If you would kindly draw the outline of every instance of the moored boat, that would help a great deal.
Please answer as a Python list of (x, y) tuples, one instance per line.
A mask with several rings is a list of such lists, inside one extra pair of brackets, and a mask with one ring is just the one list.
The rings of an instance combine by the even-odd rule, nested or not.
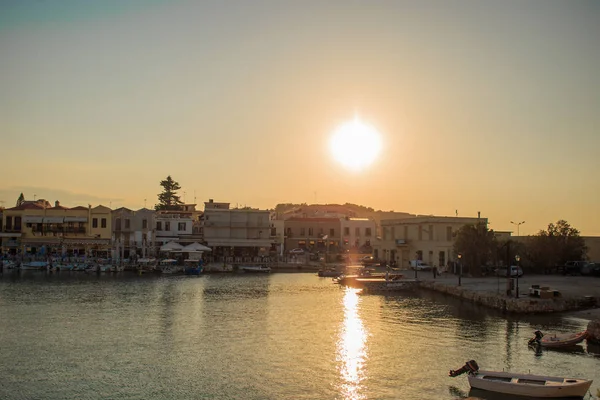
[(587, 338), (587, 331), (575, 332), (577, 333), (551, 334), (545, 335), (540, 331), (538, 330), (534, 332), (535, 337), (529, 340), (529, 345), (538, 345), (545, 348), (558, 348), (569, 347), (574, 346), (581, 342)]
[(582, 397), (586, 395), (593, 381), (584, 379), (549, 376), (504, 372), (480, 370), (477, 364), (474, 360), (470, 360), (464, 366), (457, 370), (451, 370), (449, 376), (454, 377), (468, 372), (468, 380), (471, 388), (512, 395), (529, 397), (544, 398), (549, 398)]
[(30, 261), (32, 262), (23, 263), (20, 265), (20, 269), (25, 270), (45, 270), (48, 265), (48, 262), (44, 261)]
[(247, 266), (241, 266), (240, 269), (241, 270), (248, 273), (267, 273), (271, 272), (271, 268), (269, 266), (263, 265), (251, 265)]

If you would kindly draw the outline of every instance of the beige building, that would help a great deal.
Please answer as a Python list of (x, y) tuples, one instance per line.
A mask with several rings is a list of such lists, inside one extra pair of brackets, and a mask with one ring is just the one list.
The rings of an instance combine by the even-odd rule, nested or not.
[(211, 198), (205, 205), (203, 217), (203, 235), (205, 244), (213, 249), (213, 256), (249, 256), (268, 255), (271, 250), (274, 239), (271, 235), (270, 211), (246, 208), (236, 209), (230, 209), (230, 203), (214, 202)]
[[(41, 256), (50, 254), (59, 255), (84, 255), (105, 256), (110, 246), (110, 227), (108, 221), (110, 210), (102, 206), (94, 208), (81, 206), (70, 208), (61, 205), (57, 200), (53, 207), (45, 200), (40, 199), (36, 201), (26, 201), (19, 206), (4, 210), (3, 221), (2, 243), (3, 251), (15, 254), (20, 253)], [(92, 214), (101, 220), (107, 218), (106, 227), (102, 229), (102, 222), (95, 228), (92, 224)]]
[(377, 224), (373, 219), (367, 218), (352, 218), (349, 217), (341, 219), (341, 223), (342, 245), (344, 249), (348, 250), (352, 249), (358, 251), (362, 249), (369, 253), (371, 252), (372, 245), (377, 236)]
[(284, 221), (285, 237), (285, 252), (297, 248), (303, 248), (313, 252), (337, 251), (341, 243), (341, 218), (310, 218), (292, 217)]
[(381, 220), (382, 238), (374, 243), (374, 257), (388, 262), (393, 261), (400, 267), (408, 267), (411, 260), (419, 259), (433, 266), (443, 267), (451, 261), (457, 261), (453, 251), (455, 233), (464, 225), (482, 223), (487, 225), (487, 218), (467, 217), (421, 216), (407, 218), (387, 220)]

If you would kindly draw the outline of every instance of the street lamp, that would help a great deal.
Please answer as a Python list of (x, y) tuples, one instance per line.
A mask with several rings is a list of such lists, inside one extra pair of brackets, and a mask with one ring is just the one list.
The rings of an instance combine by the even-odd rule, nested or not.
[(462, 254), (459, 253), (457, 256), (458, 257), (459, 265), (459, 273), (458, 282), (458, 286), (461, 286), (462, 270), (462, 261), (461, 263)]
[(520, 235), (519, 229), (520, 225), (525, 223), (525, 221), (523, 221), (516, 223), (512, 221), (510, 221), (511, 223), (512, 224), (517, 226), (517, 236), (521, 236)]
[(515, 259), (517, 263), (516, 280), (516, 298), (519, 298), (519, 274), (520, 256), (516, 254)]
[(415, 253), (415, 261), (414, 265), (415, 275), (415, 280), (418, 279), (417, 272), (418, 274), (418, 265), (419, 253)]

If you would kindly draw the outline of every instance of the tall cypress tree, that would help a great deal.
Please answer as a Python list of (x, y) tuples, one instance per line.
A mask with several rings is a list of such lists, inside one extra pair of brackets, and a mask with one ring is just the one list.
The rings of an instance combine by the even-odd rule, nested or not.
[(158, 194), (158, 199), (159, 203), (155, 205), (155, 210), (177, 210), (181, 209), (181, 204), (183, 204), (176, 192), (177, 190), (181, 189), (179, 183), (173, 180), (170, 174), (166, 179), (161, 181), (159, 185), (163, 187), (163, 192)]
[(17, 200), (16, 205), (16, 207), (20, 207), (18, 206), (22, 205), (25, 200), (23, 193), (21, 193)]

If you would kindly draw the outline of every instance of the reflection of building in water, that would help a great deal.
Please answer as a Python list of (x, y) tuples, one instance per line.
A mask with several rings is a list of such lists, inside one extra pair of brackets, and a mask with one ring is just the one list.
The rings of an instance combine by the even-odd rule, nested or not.
[(342, 383), (341, 388), (341, 394), (343, 399), (358, 399), (366, 397), (360, 393), (361, 383), (365, 375), (364, 371), (366, 359), (366, 353), (365, 348), (367, 336), (361, 319), (358, 313), (358, 303), (359, 301), (358, 290), (351, 288), (347, 288), (343, 299), (344, 313), (344, 317), (343, 324), (338, 342), (337, 354), (338, 366)]

